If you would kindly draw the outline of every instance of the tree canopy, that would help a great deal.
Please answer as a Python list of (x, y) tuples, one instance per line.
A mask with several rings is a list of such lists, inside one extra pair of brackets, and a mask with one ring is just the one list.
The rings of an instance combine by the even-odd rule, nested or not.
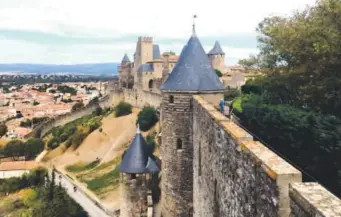
[(5, 136), (8, 130), (7, 126), (5, 124), (1, 124), (0, 122), (0, 138), (4, 136), (4, 134)]
[[(242, 88), (243, 95), (238, 99), (238, 109), (234, 108), (234, 113), (240, 117), (241, 123), (266, 143), (320, 182), (337, 195), (341, 196), (341, 163), (340, 159), (341, 149), (341, 19), (341, 0), (318, 0), (315, 6), (308, 7), (302, 11), (297, 11), (290, 17), (269, 17), (264, 19), (257, 28), (259, 34), (258, 41), (260, 52), (257, 56), (252, 56), (248, 59), (238, 62), (246, 68), (261, 71), (263, 76), (247, 82)], [(310, 177), (303, 174), (305, 180), (316, 181)]]
[[(293, 104), (302, 108), (307, 108), (319, 112), (330, 113), (341, 117), (341, 27), (341, 2), (338, 0), (319, 0), (316, 5), (312, 7), (308, 7), (304, 10), (295, 12), (293, 16), (289, 17), (270, 17), (263, 20), (259, 25), (257, 29), (259, 35), (258, 39), (260, 52), (258, 56), (245, 60), (241, 60), (240, 64), (247, 68), (261, 69), (266, 74), (273, 77), (271, 89), (265, 91), (275, 91), (274, 98), (282, 103)], [(280, 94), (276, 94), (277, 90)]]

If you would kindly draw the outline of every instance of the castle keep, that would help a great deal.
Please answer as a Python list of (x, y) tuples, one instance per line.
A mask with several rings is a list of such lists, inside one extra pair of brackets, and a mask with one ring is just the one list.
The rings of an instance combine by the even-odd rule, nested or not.
[[(317, 183), (302, 183), (302, 173), (270, 150), (263, 144), (255, 140), (250, 134), (219, 112), (215, 107), (223, 96), (224, 86), (216, 75), (214, 65), (217, 69), (223, 65), (224, 53), (217, 42), (207, 56), (193, 28), (193, 33), (178, 58), (169, 54), (160, 56), (158, 46), (153, 45), (151, 38), (139, 38), (133, 64), (125, 55), (120, 70), (120, 88), (113, 93), (114, 104), (124, 100), (138, 107), (150, 105), (161, 109), (161, 117), (162, 141), (160, 145), (161, 153), (161, 199), (158, 205), (161, 205), (161, 214), (150, 212), (147, 216), (164, 217), (299, 217), (336, 217), (341, 216), (341, 201)], [(123, 158), (120, 169), (122, 176), (121, 188), (128, 193), (120, 195), (125, 204), (121, 208), (121, 216), (128, 217), (138, 216), (136, 209), (137, 204), (146, 204), (146, 193), (148, 189), (144, 183), (148, 174), (156, 175), (159, 171), (158, 164), (148, 152), (144, 152), (143, 139), (138, 133)], [(154, 165), (152, 170), (148, 169), (150, 165)], [(159, 63), (160, 69), (155, 65)]]

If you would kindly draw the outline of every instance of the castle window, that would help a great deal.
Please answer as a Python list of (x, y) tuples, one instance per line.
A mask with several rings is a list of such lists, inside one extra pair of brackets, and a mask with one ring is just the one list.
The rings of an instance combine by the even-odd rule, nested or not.
[(177, 147), (177, 150), (181, 150), (182, 148), (182, 140), (178, 138), (177, 141), (177, 145), (176, 143)]
[(174, 103), (174, 96), (170, 95), (169, 98), (169, 103)]
[(136, 179), (136, 174), (131, 174), (130, 178), (132, 179)]

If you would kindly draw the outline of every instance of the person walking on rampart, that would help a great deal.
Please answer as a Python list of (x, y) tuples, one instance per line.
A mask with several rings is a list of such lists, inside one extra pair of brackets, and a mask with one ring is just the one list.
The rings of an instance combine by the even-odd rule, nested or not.
[(220, 101), (219, 105), (220, 109), (221, 112), (224, 113), (224, 103), (225, 105), (223, 97)]

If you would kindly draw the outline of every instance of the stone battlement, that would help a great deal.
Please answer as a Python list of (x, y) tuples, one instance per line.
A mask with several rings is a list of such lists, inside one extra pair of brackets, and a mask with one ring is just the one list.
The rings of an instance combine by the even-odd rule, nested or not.
[[(316, 183), (302, 183), (302, 173), (260, 142), (254, 140), (250, 134), (220, 113), (200, 96), (194, 96), (193, 109), (193, 134), (194, 158), (193, 162), (194, 186), (194, 213), (195, 217), (224, 216), (249, 216), (288, 217), (291, 212), (291, 216), (311, 217), (318, 213), (320, 217), (335, 216), (341, 216), (341, 201)], [(329, 203), (321, 203), (325, 198)]]
[(341, 201), (327, 190), (317, 183), (295, 183), (290, 185), (290, 198), (292, 198), (291, 205), (292, 217), (311, 217), (315, 216), (324, 217), (334, 217), (341, 216)]

